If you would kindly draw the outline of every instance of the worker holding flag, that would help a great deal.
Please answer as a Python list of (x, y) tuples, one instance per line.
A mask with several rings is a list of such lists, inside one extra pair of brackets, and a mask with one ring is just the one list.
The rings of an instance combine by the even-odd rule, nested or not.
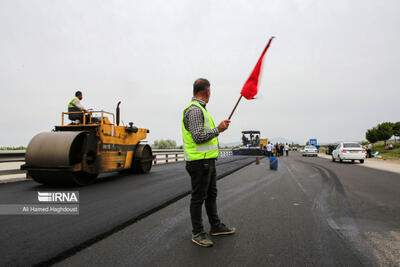
[(258, 91), (258, 84), (263, 58), (269, 47), (273, 37), (269, 41), (251, 74), (242, 89), (240, 97), (237, 102), (228, 119), (223, 121), (217, 127), (213, 119), (206, 109), (206, 105), (210, 97), (210, 84), (208, 80), (204, 79), (198, 79), (194, 82), (193, 89), (193, 96), (192, 100), (183, 112), (182, 121), (182, 133), (184, 144), (184, 155), (186, 163), (186, 168), (191, 178), (192, 190), (190, 208), (190, 212), (193, 230), (192, 231), (192, 242), (200, 246), (209, 247), (213, 245), (213, 241), (208, 236), (204, 230), (202, 222), (202, 207), (204, 202), (211, 227), (210, 235), (223, 235), (235, 233), (236, 229), (233, 227), (228, 227), (220, 221), (217, 210), (216, 200), (217, 196), (216, 175), (215, 161), (219, 154), (218, 147), (218, 135), (229, 127), (231, 117), (243, 96), (247, 99), (254, 99)]
[(199, 79), (194, 82), (193, 89), (193, 96), (192, 100), (183, 112), (182, 125), (182, 133), (184, 144), (184, 153), (186, 164), (186, 168), (191, 178), (192, 190), (190, 206), (190, 212), (193, 230), (192, 231), (192, 242), (203, 247), (209, 247), (213, 245), (212, 241), (204, 230), (202, 222), (202, 208), (204, 202), (211, 227), (210, 234), (215, 235), (231, 234), (235, 232), (235, 228), (228, 227), (220, 221), (217, 210), (216, 200), (217, 196), (216, 175), (215, 161), (219, 154), (217, 136), (228, 128), (230, 121), (226, 119), (216, 126), (213, 119), (206, 109), (206, 105), (210, 97), (210, 84), (208, 80), (204, 79)]

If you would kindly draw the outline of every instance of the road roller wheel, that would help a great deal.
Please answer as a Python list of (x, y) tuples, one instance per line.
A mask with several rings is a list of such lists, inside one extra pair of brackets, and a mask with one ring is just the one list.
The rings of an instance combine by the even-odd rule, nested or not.
[(137, 146), (136, 151), (134, 155), (132, 170), (135, 173), (149, 173), (149, 170), (150, 172), (152, 166), (153, 156), (151, 148), (149, 145), (143, 145), (141, 144)]
[(92, 183), (96, 178), (98, 174), (94, 174), (81, 171), (72, 172), (71, 166), (79, 163), (83, 160), (85, 153), (89, 156), (91, 151), (86, 151), (85, 148), (89, 140), (95, 138), (87, 132), (80, 131), (78, 132), (46, 132), (38, 134), (31, 140), (27, 148), (25, 156), (28, 176), (39, 183), (47, 185), (86, 185)]
[(74, 183), (81, 186), (90, 184), (94, 182), (98, 175), (98, 174), (89, 173), (83, 171), (79, 171), (79, 172), (72, 172)]
[(74, 186), (78, 185), (79, 186), (87, 185), (93, 183), (96, 178), (97, 178), (98, 174), (92, 174), (81, 171), (80, 172), (60, 171), (42, 171), (28, 170), (28, 176), (37, 182), (45, 185), (56, 186), (67, 185)]

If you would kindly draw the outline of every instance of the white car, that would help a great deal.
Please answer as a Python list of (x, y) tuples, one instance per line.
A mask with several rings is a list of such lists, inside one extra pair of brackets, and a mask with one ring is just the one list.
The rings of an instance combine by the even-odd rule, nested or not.
[(364, 160), (366, 156), (366, 150), (361, 147), (361, 145), (355, 142), (340, 142), (333, 152), (332, 153), (332, 160), (334, 163), (337, 159), (338, 160), (343, 163), (343, 160), (351, 160), (353, 163), (356, 159), (360, 161), (360, 163), (364, 163)]
[(317, 157), (318, 155), (318, 149), (314, 146), (305, 146), (303, 150), (301, 150), (302, 156), (313, 156)]

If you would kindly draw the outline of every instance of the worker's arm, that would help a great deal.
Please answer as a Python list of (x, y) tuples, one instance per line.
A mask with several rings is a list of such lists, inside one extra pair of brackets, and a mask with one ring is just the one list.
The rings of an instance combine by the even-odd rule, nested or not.
[(184, 120), (185, 128), (190, 132), (195, 143), (199, 144), (204, 143), (210, 140), (219, 135), (219, 131), (217, 127), (213, 129), (205, 130), (204, 127), (204, 118), (203, 113), (200, 108), (193, 106), (188, 109), (187, 110), (184, 116)]
[(79, 102), (76, 98), (73, 102), (72, 100), (72, 104), (76, 107), (80, 109), (82, 111), (88, 112), (87, 111), (80, 102), (80, 100)]

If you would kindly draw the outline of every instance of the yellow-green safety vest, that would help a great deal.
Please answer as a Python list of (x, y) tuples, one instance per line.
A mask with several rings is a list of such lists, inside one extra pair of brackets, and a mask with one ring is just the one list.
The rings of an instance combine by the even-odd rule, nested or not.
[(184, 145), (184, 157), (186, 161), (192, 161), (196, 160), (217, 158), (219, 154), (218, 147), (218, 138), (216, 137), (204, 143), (200, 144), (196, 144), (193, 139), (191, 133), (185, 128), (184, 121), (184, 116), (187, 109), (193, 105), (197, 106), (202, 110), (204, 118), (204, 129), (207, 130), (216, 128), (215, 124), (213, 119), (206, 109), (197, 102), (193, 101), (184, 109), (182, 119), (182, 133)]
[(76, 97), (74, 97), (69, 103), (68, 108), (76, 107), (71, 103), (75, 100), (78, 100), (79, 103), (80, 100)]

